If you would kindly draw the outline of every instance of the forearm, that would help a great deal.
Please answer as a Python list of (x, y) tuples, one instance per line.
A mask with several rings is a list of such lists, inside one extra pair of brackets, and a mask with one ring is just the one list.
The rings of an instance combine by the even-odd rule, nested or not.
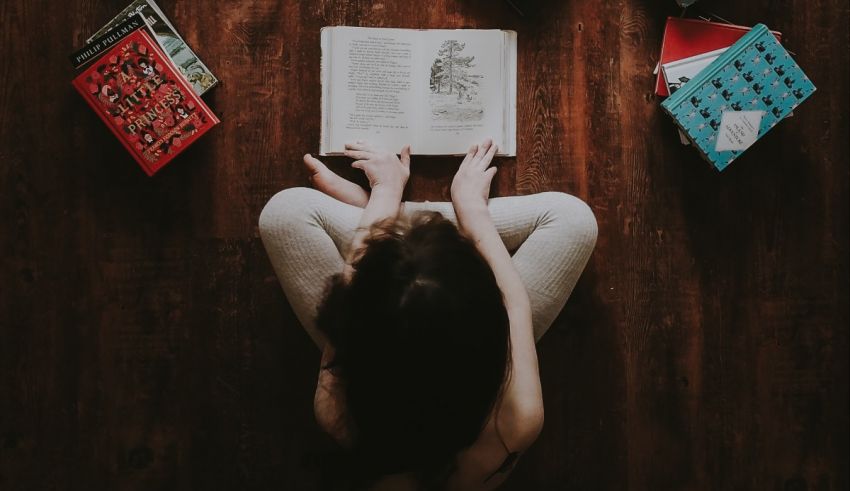
[(498, 285), (503, 294), (506, 308), (509, 314), (513, 311), (517, 313), (530, 313), (530, 304), (527, 292), (519, 274), (514, 265), (508, 252), (497, 231), (487, 208), (483, 207), (474, 211), (457, 212), (459, 226), (462, 233), (472, 240), (478, 250), (493, 270)]
[(476, 247), (490, 266), (503, 296), (510, 323), (511, 357), (513, 368), (512, 377), (507, 386), (505, 402), (509, 410), (516, 409), (515, 414), (525, 413), (526, 403), (535, 404), (542, 400), (537, 358), (529, 297), (521, 278), (491, 219), (488, 211), (485, 207), (473, 212), (458, 212), (458, 219), (462, 232), (474, 241)]
[(394, 218), (398, 216), (401, 202), (402, 193), (401, 191), (378, 187), (374, 189), (370, 195), (368, 203), (364, 209), (359, 222), (357, 231), (355, 232), (346, 262), (344, 274), (349, 275), (351, 272), (351, 265), (356, 257), (357, 253), (362, 247), (370, 232), (370, 227), (374, 224), (388, 218)]

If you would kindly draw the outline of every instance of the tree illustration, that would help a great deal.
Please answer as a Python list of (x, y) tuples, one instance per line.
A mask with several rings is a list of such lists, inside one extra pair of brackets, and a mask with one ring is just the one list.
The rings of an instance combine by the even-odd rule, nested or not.
[(438, 58), (434, 62), (431, 67), (430, 82), (430, 88), (432, 92), (439, 93), (441, 92), (442, 80), (442, 60)]
[(466, 44), (454, 40), (445, 40), (441, 46), (438, 55), (431, 67), (430, 86), (432, 92), (441, 93), (446, 90), (448, 94), (457, 93), (459, 100), (469, 91), (477, 87), (479, 76), (470, 74), (469, 69), (473, 67), (474, 56), (460, 56)]

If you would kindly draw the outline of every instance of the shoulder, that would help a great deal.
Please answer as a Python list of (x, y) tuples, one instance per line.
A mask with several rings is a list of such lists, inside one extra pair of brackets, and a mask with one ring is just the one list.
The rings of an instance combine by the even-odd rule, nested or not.
[(486, 490), (495, 489), (507, 479), (521, 455), (534, 443), (542, 430), (543, 420), (543, 404), (530, 403), (525, 405), (503, 405), (500, 411), (494, 412), (478, 439), (469, 447), (458, 454), (457, 461), (457, 469), (450, 479), (448, 489), (457, 490)]

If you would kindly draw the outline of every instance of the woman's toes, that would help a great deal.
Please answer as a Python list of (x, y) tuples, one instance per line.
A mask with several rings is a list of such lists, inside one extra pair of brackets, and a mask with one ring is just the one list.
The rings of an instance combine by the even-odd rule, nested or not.
[(305, 165), (313, 176), (325, 170), (328, 170), (326, 166), (319, 160), (313, 157), (309, 154), (305, 154), (303, 158)]

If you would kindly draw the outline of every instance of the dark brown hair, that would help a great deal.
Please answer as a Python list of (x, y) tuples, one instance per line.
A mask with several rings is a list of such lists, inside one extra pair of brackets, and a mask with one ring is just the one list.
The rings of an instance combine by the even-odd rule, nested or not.
[(492, 270), (470, 240), (462, 236), (454, 224), (435, 212), (415, 215), (410, 222), (388, 221), (375, 225), (358, 256), (349, 282), (341, 274), (333, 277), (324, 302), (318, 310), (317, 325), (337, 352), (329, 365), (343, 384), (347, 421), (352, 432), (353, 446), (345, 451), (346, 472), (352, 489), (362, 489), (386, 474), (412, 473), (425, 488), (440, 488), (454, 469), (456, 453), (475, 442), (497, 402), (510, 369), (510, 331), (506, 309)]

